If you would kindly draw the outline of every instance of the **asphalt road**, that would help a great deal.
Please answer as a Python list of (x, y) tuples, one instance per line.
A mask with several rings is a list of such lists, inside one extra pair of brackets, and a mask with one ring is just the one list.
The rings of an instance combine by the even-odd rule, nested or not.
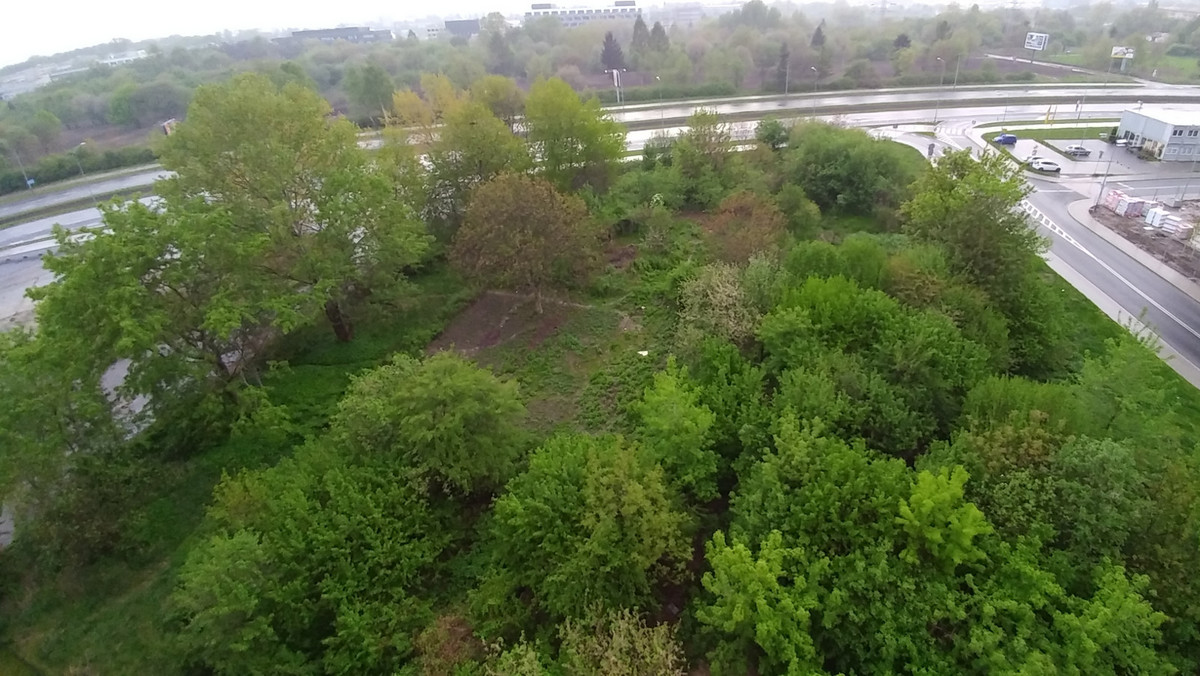
[[(782, 99), (743, 99), (736, 102), (691, 102), (663, 107), (609, 108), (612, 118), (622, 123), (649, 122), (660, 119), (683, 118), (702, 108), (724, 115), (760, 113), (766, 116), (782, 108), (802, 108), (807, 102), (819, 107), (843, 107), (851, 111), (855, 107), (878, 107), (892, 105), (899, 108), (940, 100), (942, 108), (964, 105), (991, 107), (1015, 98), (1029, 98), (1047, 102), (1034, 104), (1043, 112), (1048, 104), (1084, 100), (1088, 103), (1115, 103), (1114, 98), (1127, 103), (1136, 100), (1169, 97), (1184, 102), (1200, 102), (1200, 92), (1195, 88), (1166, 85), (1135, 87), (1104, 87), (1097, 83), (1091, 87), (964, 87), (935, 90), (895, 90), (884, 93), (832, 93), (800, 94)], [(927, 120), (932, 118), (930, 109), (921, 109)]]
[(26, 212), (52, 207), (58, 204), (75, 202), (85, 200), (97, 195), (102, 195), (149, 186), (156, 180), (167, 175), (161, 168), (76, 185), (67, 185), (58, 190), (26, 198), (19, 198), (12, 201), (0, 204), (0, 219)]

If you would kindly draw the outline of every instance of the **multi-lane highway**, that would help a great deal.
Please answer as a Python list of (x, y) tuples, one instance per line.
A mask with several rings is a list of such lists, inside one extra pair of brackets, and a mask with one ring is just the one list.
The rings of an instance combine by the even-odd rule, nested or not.
[[(1169, 347), (1193, 365), (1200, 365), (1200, 303), (1074, 219), (1068, 211), (1070, 204), (1095, 195), (1094, 180), (1046, 180), (1034, 178), (1031, 182), (1037, 190), (1029, 199), (1037, 224), (1051, 240), (1051, 251), (1058, 265), (1065, 265), (1091, 287), (1084, 292), (1104, 296), (1093, 301), (1117, 304), (1126, 317), (1143, 316)], [(29, 310), (20, 295), (27, 286), (48, 281), (36, 258), (36, 249), (47, 246), (44, 240), (55, 222), (71, 230), (98, 225), (99, 215), (96, 209), (85, 209), (65, 215), (41, 219), (0, 231), (0, 315)], [(942, 91), (937, 145), (979, 148), (978, 138), (967, 133), (972, 126), (986, 121), (1042, 119), (1047, 113), (1047, 103), (1009, 104), (1014, 92), (1025, 90), (1011, 87), (969, 92)], [(1118, 178), (1111, 185), (1140, 196), (1175, 196), (1186, 188), (1189, 196), (1200, 195), (1200, 180), (1194, 181), (1183, 175), (1164, 178)], [(931, 109), (857, 112), (819, 117), (847, 125), (873, 127), (929, 122)], [(720, 113), (763, 112), (763, 117), (780, 112), (779, 99), (759, 97), (737, 102), (696, 102), (669, 106), (662, 111), (663, 119), (686, 116), (699, 107), (713, 107)], [(1127, 103), (1105, 99), (1098, 85), (1088, 91), (1086, 105), (1058, 105), (1057, 120), (1111, 118), (1128, 107)], [(897, 101), (904, 105), (936, 95), (929, 92), (897, 91), (858, 96), (822, 97), (822, 109), (828, 101)], [(640, 149), (654, 135), (679, 133), (681, 127), (663, 124), (663, 128), (629, 132), (629, 149)], [(625, 120), (658, 118), (661, 112), (649, 104), (612, 111)], [(1082, 87), (1030, 90), (1049, 99), (1076, 96)], [(122, 190), (137, 186), (135, 180), (149, 181), (160, 175), (157, 171), (119, 178)], [(982, 94), (997, 101), (989, 105), (954, 105), (955, 100), (977, 100)], [(1174, 87), (1149, 87), (1123, 90), (1163, 94), (1180, 90)], [(792, 98), (784, 104), (784, 118), (803, 114)], [(910, 135), (899, 139), (921, 148), (932, 140), (927, 137)], [(735, 124), (737, 135), (752, 135), (753, 120)], [(25, 246), (33, 257), (23, 260), (10, 254)], [(69, 193), (78, 198), (78, 185)], [(50, 201), (51, 194), (37, 198)], [(1170, 107), (1186, 107), (1174, 102)]]
[(0, 219), (10, 218), (19, 214), (45, 209), (61, 204), (67, 204), (91, 199), (97, 196), (148, 187), (167, 174), (160, 167), (82, 183), (67, 184), (54, 191), (51, 186), (38, 190), (33, 196), (25, 197), (18, 194), (10, 201), (0, 204)]

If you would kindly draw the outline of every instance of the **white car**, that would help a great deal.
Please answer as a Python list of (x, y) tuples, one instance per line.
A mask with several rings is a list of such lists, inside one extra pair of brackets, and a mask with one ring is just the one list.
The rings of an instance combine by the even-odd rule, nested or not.
[(1090, 155), (1091, 151), (1082, 145), (1069, 145), (1064, 148), (1064, 153), (1074, 156), (1081, 157), (1085, 157)]
[(1061, 167), (1056, 163), (1052, 161), (1040, 158), (1034, 158), (1029, 164), (1032, 169), (1045, 172), (1057, 173), (1061, 171)]

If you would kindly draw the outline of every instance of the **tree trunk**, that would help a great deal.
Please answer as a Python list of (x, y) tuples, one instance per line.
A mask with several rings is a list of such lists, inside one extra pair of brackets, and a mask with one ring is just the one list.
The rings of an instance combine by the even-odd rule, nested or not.
[(339, 342), (348, 342), (352, 340), (354, 336), (354, 331), (352, 323), (343, 313), (338, 300), (334, 299), (329, 299), (325, 305), (325, 313), (327, 318), (336, 337)]

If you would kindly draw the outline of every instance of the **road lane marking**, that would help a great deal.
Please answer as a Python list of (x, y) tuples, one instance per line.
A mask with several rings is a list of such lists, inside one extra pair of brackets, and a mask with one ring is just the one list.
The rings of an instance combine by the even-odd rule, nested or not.
[(1049, 230), (1080, 250), (1143, 299), (1198, 339), (1200, 339), (1200, 332), (1183, 321), (1102, 260), (1076, 241), (1027, 200), (1023, 200), (1022, 205), (1023, 209), (1034, 218), (1034, 220), (1044, 225)]

